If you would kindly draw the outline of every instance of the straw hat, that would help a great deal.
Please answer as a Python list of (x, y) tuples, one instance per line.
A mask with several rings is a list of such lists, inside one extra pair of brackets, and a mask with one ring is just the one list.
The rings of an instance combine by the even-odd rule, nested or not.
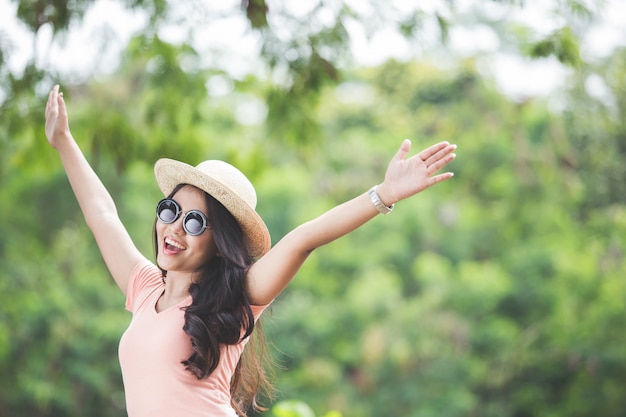
[(185, 163), (165, 158), (157, 161), (154, 168), (156, 180), (161, 190), (167, 197), (178, 184), (190, 184), (208, 193), (217, 200), (235, 217), (242, 229), (251, 255), (256, 258), (262, 256), (270, 249), (271, 243), (269, 232), (264, 222), (255, 210), (257, 201), (256, 193), (252, 184), (244, 174), (232, 165), (220, 160), (207, 160), (194, 167)]

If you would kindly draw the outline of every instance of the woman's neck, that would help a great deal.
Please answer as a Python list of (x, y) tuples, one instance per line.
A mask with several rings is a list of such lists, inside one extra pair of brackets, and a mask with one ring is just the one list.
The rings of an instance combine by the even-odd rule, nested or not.
[(164, 310), (172, 306), (177, 304), (189, 296), (189, 288), (193, 281), (193, 277), (189, 274), (176, 273), (169, 270), (165, 279), (165, 288), (157, 303), (157, 310), (160, 311)]

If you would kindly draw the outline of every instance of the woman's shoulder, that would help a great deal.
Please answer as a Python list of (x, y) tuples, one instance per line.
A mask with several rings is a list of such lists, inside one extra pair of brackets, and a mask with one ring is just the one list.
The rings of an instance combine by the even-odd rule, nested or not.
[(127, 294), (126, 307), (128, 311), (134, 311), (137, 301), (146, 297), (151, 292), (164, 286), (163, 277), (163, 272), (158, 266), (146, 259), (144, 259), (135, 265), (131, 272)]
[(150, 279), (155, 279), (160, 281), (163, 275), (163, 271), (159, 267), (149, 260), (144, 258), (136, 264), (133, 268), (131, 272), (131, 280), (143, 277)]

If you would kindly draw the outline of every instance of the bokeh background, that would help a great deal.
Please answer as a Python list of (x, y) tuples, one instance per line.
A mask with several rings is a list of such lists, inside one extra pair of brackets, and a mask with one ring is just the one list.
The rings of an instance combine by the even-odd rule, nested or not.
[(116, 347), (130, 317), (85, 225), (56, 154), (44, 138), (43, 113), (47, 92), (58, 82), (64, 92), (74, 136), (116, 200), (122, 218), (138, 246), (150, 256), (154, 204), (161, 198), (152, 176), (153, 162), (164, 156), (195, 164), (205, 159), (224, 159), (240, 167), (256, 184), (260, 210), (275, 241), (297, 225), (380, 182), (388, 162), (405, 136), (418, 148), (443, 140), (458, 144), (458, 157), (450, 166), (455, 178), (398, 205), (391, 215), (379, 217), (352, 234), (316, 251), (263, 321), (280, 368), (274, 377), (279, 394), (264, 417), (532, 417), (623, 416), (626, 409), (626, 260), (626, 11), (621, 1), (552, 0), (539, 3), (510, 0), (385, 1), (263, 0), (200, 1), (128, 0), (3, 0), (0, 4), (0, 416), (125, 416), (124, 398)]

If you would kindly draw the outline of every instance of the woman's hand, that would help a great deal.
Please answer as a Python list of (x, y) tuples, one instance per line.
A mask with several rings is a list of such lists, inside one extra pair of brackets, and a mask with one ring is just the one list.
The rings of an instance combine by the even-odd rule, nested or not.
[(404, 139), (398, 151), (391, 161), (387, 169), (383, 183), (377, 187), (377, 191), (382, 201), (388, 206), (422, 191), (429, 187), (452, 177), (454, 173), (448, 172), (437, 175), (433, 175), (455, 158), (454, 151), (457, 145), (452, 145), (447, 142), (441, 142), (425, 149), (410, 158), (405, 159), (411, 147), (410, 139)]
[(70, 136), (67, 111), (63, 98), (63, 93), (59, 93), (59, 86), (55, 85), (53, 89), (50, 91), (45, 111), (45, 116), (46, 120), (45, 125), (45, 132), (51, 146), (56, 149), (62, 139)]

